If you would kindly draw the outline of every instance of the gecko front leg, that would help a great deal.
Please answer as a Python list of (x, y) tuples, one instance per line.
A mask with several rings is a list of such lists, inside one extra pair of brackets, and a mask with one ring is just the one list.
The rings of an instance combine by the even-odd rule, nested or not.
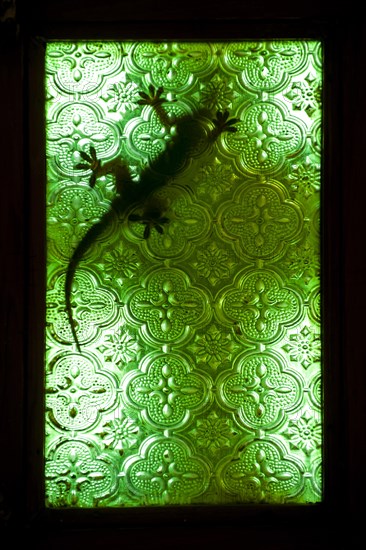
[(155, 111), (160, 120), (164, 127), (169, 128), (171, 125), (167, 112), (163, 109), (162, 104), (170, 102), (175, 102), (175, 99), (170, 101), (162, 96), (164, 91), (163, 87), (160, 87), (155, 90), (154, 86), (150, 84), (148, 93), (141, 91), (139, 93), (141, 99), (137, 101), (138, 104), (143, 106), (148, 105), (152, 107)]
[(151, 207), (147, 206), (141, 215), (132, 213), (128, 216), (129, 221), (142, 223), (145, 226), (143, 236), (144, 240), (148, 239), (151, 233), (152, 229), (155, 229), (159, 234), (163, 234), (163, 229), (162, 225), (169, 223), (169, 218), (162, 215), (162, 213), (160, 209), (153, 206)]
[(88, 170), (93, 171), (90, 177), (89, 184), (92, 187), (94, 187), (97, 178), (101, 173), (101, 161), (97, 157), (95, 148), (91, 144), (90, 149), (90, 155), (89, 155), (83, 151), (79, 151), (80, 155), (85, 162), (86, 163), (79, 163), (75, 165), (75, 169)]
[(237, 128), (234, 127), (234, 125), (241, 121), (237, 118), (229, 118), (229, 111), (225, 110), (224, 112), (220, 111), (217, 111), (216, 116), (212, 121), (214, 125), (214, 128), (211, 133), (211, 140), (214, 141), (224, 132), (229, 132), (233, 133), (237, 132)]

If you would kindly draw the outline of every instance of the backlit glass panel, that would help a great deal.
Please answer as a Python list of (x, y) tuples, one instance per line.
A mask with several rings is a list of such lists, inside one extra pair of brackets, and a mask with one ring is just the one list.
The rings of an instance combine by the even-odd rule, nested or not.
[(47, 303), (45, 364), (45, 458), (46, 506), (56, 508), (131, 507), (161, 505), (264, 503), (316, 503), (322, 500), (322, 396), (320, 282), (320, 202), (322, 134), (322, 59), (320, 42), (303, 40), (243, 41), (226, 42), (53, 41), (46, 47)]

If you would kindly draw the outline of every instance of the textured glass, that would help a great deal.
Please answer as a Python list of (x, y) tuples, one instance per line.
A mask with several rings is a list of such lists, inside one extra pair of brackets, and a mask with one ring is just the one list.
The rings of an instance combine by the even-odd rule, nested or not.
[(320, 283), (320, 205), (322, 126), (322, 64), (320, 41), (277, 40), (221, 42), (49, 42), (46, 51), (47, 263), (47, 304), (45, 369), (45, 474), (47, 507), (130, 507), (156, 505), (256, 503), (314, 503), (322, 500), (322, 393)]

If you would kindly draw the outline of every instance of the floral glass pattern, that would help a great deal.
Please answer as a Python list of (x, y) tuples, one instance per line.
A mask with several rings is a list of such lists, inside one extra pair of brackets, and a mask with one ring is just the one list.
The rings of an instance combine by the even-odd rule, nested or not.
[(313, 504), (322, 501), (322, 365), (320, 267), (320, 215), (322, 116), (322, 48), (319, 40), (245, 40), (224, 42), (50, 41), (46, 48), (47, 281), (45, 372), (45, 501), (48, 508), (76, 508), (267, 503)]

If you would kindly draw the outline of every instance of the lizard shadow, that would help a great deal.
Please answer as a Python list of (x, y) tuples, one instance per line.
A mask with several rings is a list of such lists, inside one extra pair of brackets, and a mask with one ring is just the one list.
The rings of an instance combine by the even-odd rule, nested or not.
[(65, 291), (66, 310), (74, 341), (79, 352), (81, 348), (77, 333), (77, 323), (73, 316), (71, 301), (75, 276), (78, 266), (95, 241), (102, 236), (103, 232), (116, 220), (123, 222), (128, 211), (136, 207), (143, 214), (130, 214), (127, 218), (131, 221), (144, 223), (145, 227), (143, 238), (147, 239), (153, 229), (163, 233), (163, 225), (169, 223), (169, 218), (164, 215), (163, 208), (154, 198), (154, 192), (158, 189), (169, 184), (172, 178), (185, 168), (192, 158), (200, 156), (207, 146), (217, 138), (217, 131), (210, 132), (202, 122), (203, 118), (207, 119), (207, 110), (198, 110), (191, 115), (181, 117), (174, 121), (174, 137), (168, 144), (165, 150), (142, 171), (138, 182), (133, 180), (127, 165), (123, 160), (115, 160), (104, 166), (104, 173), (112, 173), (115, 179), (116, 195), (112, 201), (109, 209), (96, 224), (89, 229), (74, 250), (66, 270)]

